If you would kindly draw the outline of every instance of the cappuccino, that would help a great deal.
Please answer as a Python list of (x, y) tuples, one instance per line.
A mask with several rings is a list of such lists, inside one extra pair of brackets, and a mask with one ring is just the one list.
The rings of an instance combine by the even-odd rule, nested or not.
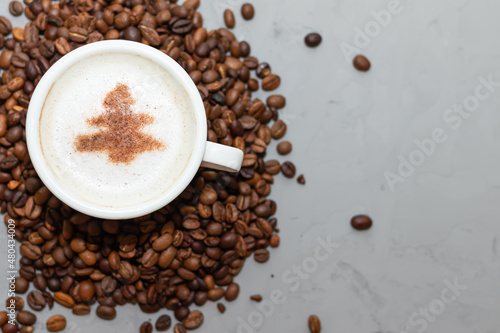
[(71, 66), (56, 80), (46, 98), (40, 117), (40, 133), (41, 149), (47, 164), (66, 192), (83, 202), (104, 207), (116, 208), (134, 206), (156, 199), (166, 193), (182, 174), (189, 162), (196, 138), (196, 124), (194, 107), (186, 91), (167, 70), (147, 58), (127, 53), (104, 53), (91, 56)]

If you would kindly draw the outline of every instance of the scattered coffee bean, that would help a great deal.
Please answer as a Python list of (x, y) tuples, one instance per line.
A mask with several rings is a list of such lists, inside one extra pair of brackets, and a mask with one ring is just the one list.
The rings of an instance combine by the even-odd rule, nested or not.
[(320, 333), (321, 331), (321, 323), (319, 319), (316, 315), (310, 315), (308, 319), (308, 324), (310, 333)]
[(225, 305), (221, 303), (217, 303), (217, 307), (219, 311), (219, 312), (223, 314), (226, 310), (226, 309)]
[(309, 47), (316, 47), (320, 45), (322, 41), (322, 38), (320, 34), (316, 33), (309, 33), (305, 38), (305, 44)]
[(299, 184), (304, 185), (306, 182), (305, 178), (303, 174), (302, 174), (298, 176), (297, 181)]
[(36, 315), (28, 311), (19, 311), (16, 318), (18, 323), (22, 324), (23, 325), (33, 325), (36, 321), (37, 318)]
[(296, 169), (293, 163), (288, 161), (286, 162), (284, 162), (281, 166), (281, 170), (284, 176), (289, 177), (287, 178), (292, 178), (295, 176), (296, 170)]
[(140, 328), (140, 333), (152, 333), (153, 329), (153, 327), (151, 323), (146, 321), (147, 322), (143, 322)]
[(292, 146), (290, 142), (288, 141), (281, 141), (277, 146), (277, 150), (280, 155), (286, 155), (290, 153), (292, 149)]
[(360, 71), (367, 71), (370, 69), (371, 65), (370, 61), (364, 56), (362, 55), (357, 55), (353, 60), (353, 64), (356, 69)]
[(47, 320), (46, 325), (48, 331), (53, 332), (60, 331), (66, 328), (66, 319), (64, 316), (60, 315), (54, 315)]
[(250, 299), (257, 302), (261, 302), (263, 298), (262, 297), (260, 294), (258, 294), (250, 296)]
[(14, 0), (15, 1), (11, 1), (9, 5), (9, 10), (12, 15), (18, 17), (16, 16), (20, 16), (24, 11), (24, 8), (21, 2)]
[(235, 19), (234, 14), (230, 9), (226, 9), (224, 12), (224, 19), (225, 25), (229, 28), (234, 28), (235, 24)]
[(172, 322), (171, 317), (168, 315), (164, 314), (159, 317), (158, 318), (155, 324), (155, 329), (158, 331), (166, 331), (169, 329), (170, 329)]
[(359, 230), (366, 230), (372, 227), (372, 220), (369, 216), (365, 215), (358, 215), (351, 218), (351, 225), (354, 229)]
[(241, 10), (242, 17), (246, 20), (250, 20), (254, 17), (255, 11), (253, 5), (249, 3), (246, 3), (242, 5)]

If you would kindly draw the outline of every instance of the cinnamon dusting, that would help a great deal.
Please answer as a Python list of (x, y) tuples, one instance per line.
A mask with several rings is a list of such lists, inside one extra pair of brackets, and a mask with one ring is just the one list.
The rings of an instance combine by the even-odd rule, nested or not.
[(144, 127), (154, 122), (154, 117), (144, 113), (134, 113), (131, 108), (135, 103), (130, 93), (128, 86), (119, 82), (114, 89), (106, 95), (103, 104), (106, 111), (100, 115), (86, 120), (89, 125), (102, 128), (95, 133), (81, 134), (76, 137), (75, 144), (77, 152), (106, 152), (108, 156), (109, 161), (116, 164), (121, 163), (129, 164), (132, 161), (140, 154), (149, 151), (158, 150), (162, 150), (166, 147), (162, 142), (156, 139), (152, 135), (141, 132)]

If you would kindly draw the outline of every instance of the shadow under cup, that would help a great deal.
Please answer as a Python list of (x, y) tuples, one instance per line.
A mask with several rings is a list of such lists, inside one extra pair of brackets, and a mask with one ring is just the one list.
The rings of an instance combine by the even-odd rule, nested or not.
[[(110, 219), (127, 219), (145, 215), (163, 207), (173, 200), (187, 187), (201, 165), (207, 143), (207, 132), (205, 110), (198, 90), (189, 76), (174, 60), (152, 47), (130, 41), (105, 41), (84, 46), (63, 57), (46, 72), (36, 88), (30, 103), (26, 125), (27, 144), (32, 162), (40, 178), (52, 193), (62, 201), (76, 210), (91, 216)], [(93, 149), (81, 150), (80, 142), (93, 143)], [(135, 148), (144, 143), (157, 143), (142, 151)]]

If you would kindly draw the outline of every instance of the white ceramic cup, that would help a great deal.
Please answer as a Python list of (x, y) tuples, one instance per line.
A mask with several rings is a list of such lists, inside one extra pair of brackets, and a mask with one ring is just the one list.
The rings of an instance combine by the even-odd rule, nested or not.
[[(63, 202), (74, 209), (90, 216), (109, 219), (127, 219), (146, 215), (163, 207), (176, 198), (191, 182), (200, 166), (231, 172), (239, 171), (243, 158), (243, 152), (238, 149), (207, 141), (207, 122), (205, 110), (199, 91), (190, 77), (178, 63), (157, 49), (139, 43), (119, 40), (121, 41), (105, 41), (93, 43), (79, 48), (69, 53), (52, 66), (41, 79), (34, 92), (30, 102), (26, 123), (26, 134), (27, 144), (32, 163), (38, 175), (50, 191)], [(91, 55), (113, 53), (138, 55), (146, 58), (161, 66), (169, 72), (186, 91), (194, 107), (195, 131), (195, 142), (188, 164), (179, 178), (163, 194), (152, 200), (127, 207), (104, 207), (84, 201), (64, 187), (48, 165), (41, 147), (40, 132), (44, 130), (40, 126), (41, 112), (48, 94), (58, 77), (74, 64), (83, 61)]]

